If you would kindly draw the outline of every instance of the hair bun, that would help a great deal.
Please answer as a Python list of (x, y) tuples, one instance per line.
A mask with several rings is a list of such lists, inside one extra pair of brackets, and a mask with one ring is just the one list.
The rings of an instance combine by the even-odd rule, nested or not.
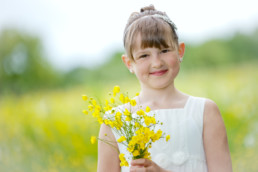
[(144, 7), (140, 9), (140, 12), (151, 11), (151, 10), (154, 11), (156, 10), (154, 6), (154, 5), (151, 4), (151, 5)]

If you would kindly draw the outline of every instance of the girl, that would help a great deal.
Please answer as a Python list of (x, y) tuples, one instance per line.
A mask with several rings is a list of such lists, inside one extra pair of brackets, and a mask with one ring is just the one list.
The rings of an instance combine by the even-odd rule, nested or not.
[[(119, 153), (109, 145), (99, 141), (98, 150), (98, 172), (117, 172), (121, 171), (140, 172), (144, 171), (153, 172), (231, 172), (232, 170), (230, 154), (227, 141), (227, 137), (225, 127), (217, 105), (212, 101), (208, 99), (190, 96), (181, 92), (175, 88), (174, 81), (179, 71), (181, 62), (183, 58), (185, 47), (184, 43), (179, 43), (175, 25), (164, 12), (155, 10), (154, 6), (150, 5), (141, 9), (140, 13), (136, 12), (131, 15), (125, 28), (124, 33), (124, 46), (127, 54), (122, 56), (122, 60), (131, 73), (135, 74), (141, 85), (141, 93), (134, 99), (143, 107), (149, 106), (156, 115), (156, 119), (164, 123), (160, 129), (171, 136), (171, 140), (167, 143), (160, 141), (155, 142), (150, 150), (152, 160), (144, 159), (132, 160), (129, 167), (124, 167), (120, 168)], [(116, 142), (116, 137), (110, 128), (103, 124), (100, 129), (99, 137), (104, 139), (106, 134), (110, 136), (111, 141)], [(126, 149), (116, 144), (114, 144), (119, 150), (127, 155)]]

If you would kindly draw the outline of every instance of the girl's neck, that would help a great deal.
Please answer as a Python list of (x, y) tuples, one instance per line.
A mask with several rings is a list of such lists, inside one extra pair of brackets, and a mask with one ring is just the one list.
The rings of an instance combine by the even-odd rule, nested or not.
[(154, 89), (143, 87), (138, 98), (139, 103), (144, 107), (146, 106), (150, 106), (152, 109), (163, 108), (181, 108), (181, 105), (184, 105), (184, 103), (187, 99), (188, 96), (179, 91), (173, 85), (171, 86), (166, 88), (160, 89)]

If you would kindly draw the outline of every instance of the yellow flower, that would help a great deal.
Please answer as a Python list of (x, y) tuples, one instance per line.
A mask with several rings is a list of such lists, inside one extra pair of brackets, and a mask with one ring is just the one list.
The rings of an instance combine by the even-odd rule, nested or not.
[(141, 109), (136, 112), (139, 116), (140, 116), (145, 114), (145, 112)]
[(100, 125), (101, 124), (104, 122), (102, 118), (100, 117), (98, 117), (98, 121)]
[(93, 99), (91, 102), (93, 106), (96, 106), (97, 103), (96, 100)]
[(91, 136), (91, 144), (94, 144), (96, 141), (97, 140), (95, 136)]
[(115, 103), (115, 99), (113, 98), (111, 98), (110, 101), (113, 105)]
[(113, 93), (114, 96), (118, 93), (120, 92), (120, 87), (118, 86), (114, 86)]
[(154, 117), (150, 117), (151, 121), (152, 124), (156, 124), (156, 119)]
[(105, 100), (105, 105), (108, 106), (109, 104), (108, 100)]
[(136, 96), (139, 96), (139, 93), (136, 93)]
[(98, 111), (94, 111), (92, 114), (93, 117), (99, 117), (100, 116), (100, 112)]
[(90, 111), (94, 110), (93, 109), (93, 105), (88, 105), (89, 112)]
[(82, 95), (82, 99), (85, 101), (89, 100), (88, 99), (87, 95)]
[(88, 111), (87, 110), (83, 110), (82, 112), (87, 115), (88, 115)]
[(122, 152), (119, 156), (120, 162), (121, 160), (120, 166), (129, 166), (129, 165), (125, 158), (123, 153)]
[(144, 156), (145, 159), (151, 159), (151, 157), (149, 152), (146, 152)]
[(129, 97), (126, 96), (124, 100), (124, 104), (125, 103), (131, 102), (130, 101)]
[(151, 110), (149, 106), (146, 107), (146, 112), (150, 112), (150, 110)]
[(129, 110), (125, 108), (124, 113), (124, 115), (129, 116), (130, 115), (130, 111)]
[(125, 121), (131, 121), (132, 120), (131, 117), (127, 116), (125, 119)]
[(166, 141), (170, 140), (170, 135), (167, 135), (166, 137)]
[(144, 117), (144, 121), (147, 127), (148, 126), (151, 124), (151, 121), (149, 117), (147, 116)]
[(101, 107), (98, 105), (95, 106), (95, 111), (99, 111), (100, 112), (101, 111)]
[(162, 135), (162, 131), (159, 129), (156, 134), (154, 134), (151, 138), (154, 143), (156, 141), (159, 140)]
[(135, 122), (135, 126), (134, 124), (135, 128), (139, 128), (141, 125), (137, 122)]
[(136, 99), (135, 101), (134, 99), (130, 101), (130, 103), (132, 106), (136, 106)]
[(119, 97), (119, 99), (123, 104), (125, 101), (125, 99), (123, 94), (121, 93)]
[(117, 118), (122, 116), (121, 112), (117, 112), (116, 115)]
[(109, 105), (108, 104), (105, 108), (104, 106), (104, 110), (107, 111), (111, 110), (113, 108)]
[(117, 141), (120, 143), (126, 140), (126, 137), (125, 136), (121, 136)]
[(141, 154), (140, 153), (138, 150), (137, 151), (136, 149), (133, 153), (134, 158), (135, 157)]
[(122, 152), (121, 154), (120, 152), (119, 157), (120, 160), (124, 158), (124, 154)]

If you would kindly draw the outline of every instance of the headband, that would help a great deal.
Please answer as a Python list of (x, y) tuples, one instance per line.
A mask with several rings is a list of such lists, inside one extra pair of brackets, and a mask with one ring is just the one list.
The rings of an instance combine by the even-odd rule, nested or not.
[(166, 22), (176, 30), (177, 29), (174, 23), (166, 16), (158, 14), (153, 14), (155, 15), (150, 15), (158, 18), (160, 18)]
[(169, 24), (172, 29), (173, 31), (173, 29), (176, 30), (177, 28), (173, 22), (166, 16), (158, 14), (155, 14), (151, 15), (147, 15), (139, 18), (135, 20), (129, 25), (124, 33), (124, 38), (132, 24), (139, 19), (146, 17), (152, 16), (158, 18), (162, 19), (164, 21)]

